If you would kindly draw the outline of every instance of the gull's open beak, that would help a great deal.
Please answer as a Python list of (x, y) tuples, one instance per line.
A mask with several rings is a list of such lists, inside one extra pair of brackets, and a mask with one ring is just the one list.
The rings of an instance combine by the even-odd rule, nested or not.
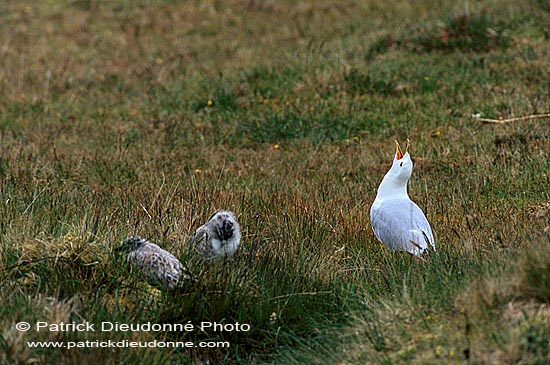
[(410, 141), (408, 138), (407, 141), (406, 146), (405, 153), (407, 153), (410, 146)]
[[(396, 139), (395, 141), (396, 147), (396, 160), (400, 160), (404, 155), (401, 150), (400, 147), (399, 143)], [(408, 148), (408, 143), (407, 145), (407, 150)]]

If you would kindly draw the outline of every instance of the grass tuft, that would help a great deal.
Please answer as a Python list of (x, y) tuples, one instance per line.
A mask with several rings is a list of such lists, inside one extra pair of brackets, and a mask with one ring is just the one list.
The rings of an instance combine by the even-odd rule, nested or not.
[(503, 49), (509, 44), (509, 40), (504, 23), (495, 21), (488, 12), (471, 13), (467, 11), (463, 11), (445, 17), (426, 26), (412, 27), (398, 34), (389, 33), (378, 38), (368, 49), (366, 59), (371, 60), (377, 55), (386, 53), (394, 47), (407, 49), (416, 52), (449, 52), (453, 53), (460, 52), (485, 53), (495, 49)]

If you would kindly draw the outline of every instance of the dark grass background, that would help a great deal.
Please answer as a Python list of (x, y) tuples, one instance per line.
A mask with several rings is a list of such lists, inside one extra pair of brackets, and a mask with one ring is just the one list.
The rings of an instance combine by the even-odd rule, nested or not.
[[(152, 2), (53, 1), (1, 3), (0, 10), (0, 359), (5, 364), (143, 363), (176, 364), (227, 363), (546, 364), (549, 360), (550, 313), (549, 198), (550, 149), (548, 117), (494, 126), (471, 118), (476, 113), (495, 119), (549, 113), (549, 12), (545, 1), (417, 2), (266, 1)], [(393, 157), (393, 139), (411, 139), (415, 169), (409, 185), (411, 195), (427, 214), (436, 235), (438, 251), (424, 263), (381, 247), (371, 232), (368, 213), (378, 185)], [(133, 277), (112, 250), (127, 234), (141, 234), (174, 253), (199, 276), (198, 282), (177, 293), (159, 293)], [(233, 261), (204, 266), (184, 244), (186, 237), (218, 209), (233, 209), (243, 227), (242, 245)], [(250, 332), (17, 332), (14, 325), (18, 321), (153, 323), (248, 323)], [(229, 349), (30, 349), (26, 340), (85, 341), (122, 340), (229, 341)]]

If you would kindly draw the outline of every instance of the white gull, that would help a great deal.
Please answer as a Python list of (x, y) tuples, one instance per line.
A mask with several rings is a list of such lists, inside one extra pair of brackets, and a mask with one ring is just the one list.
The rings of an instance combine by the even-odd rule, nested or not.
[(413, 169), (413, 163), (408, 152), (409, 144), (408, 139), (404, 155), (396, 141), (396, 153), (391, 167), (380, 184), (377, 194), (370, 211), (371, 224), (375, 235), (384, 245), (394, 250), (402, 250), (418, 256), (422, 255), (429, 247), (435, 248), (434, 237), (429, 223), (424, 213), (409, 197), (407, 191), (407, 185)]

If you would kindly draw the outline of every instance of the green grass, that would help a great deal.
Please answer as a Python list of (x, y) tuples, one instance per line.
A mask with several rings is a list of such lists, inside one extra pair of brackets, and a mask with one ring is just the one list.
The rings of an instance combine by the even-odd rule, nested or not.
[[(2, 2), (0, 14), (0, 217), (0, 363), (224, 364), (546, 364), (550, 360), (549, 217), (550, 132), (548, 117), (499, 125), (485, 124), (470, 117), (474, 113), (496, 119), (550, 112), (548, 26), (550, 19), (545, 1), (419, 2), (308, 2), (215, 1), (211, 2), (113, 2), (52, 0), (45, 2)], [(370, 231), (369, 210), (378, 185), (391, 162), (394, 138), (411, 138), (414, 167), (409, 193), (428, 215), (439, 248), (425, 263), (382, 247)], [(161, 293), (138, 280), (112, 251), (127, 234), (140, 234), (176, 254), (198, 277), (198, 281), (175, 293)], [(183, 242), (217, 209), (233, 209), (243, 228), (242, 244), (232, 262), (204, 265)], [(251, 331), (129, 332), (18, 332), (13, 325), (21, 321), (185, 324), (207, 322), (250, 324)], [(228, 341), (231, 347), (206, 349), (92, 348), (58, 350), (31, 348), (25, 342), (32, 341)]]

